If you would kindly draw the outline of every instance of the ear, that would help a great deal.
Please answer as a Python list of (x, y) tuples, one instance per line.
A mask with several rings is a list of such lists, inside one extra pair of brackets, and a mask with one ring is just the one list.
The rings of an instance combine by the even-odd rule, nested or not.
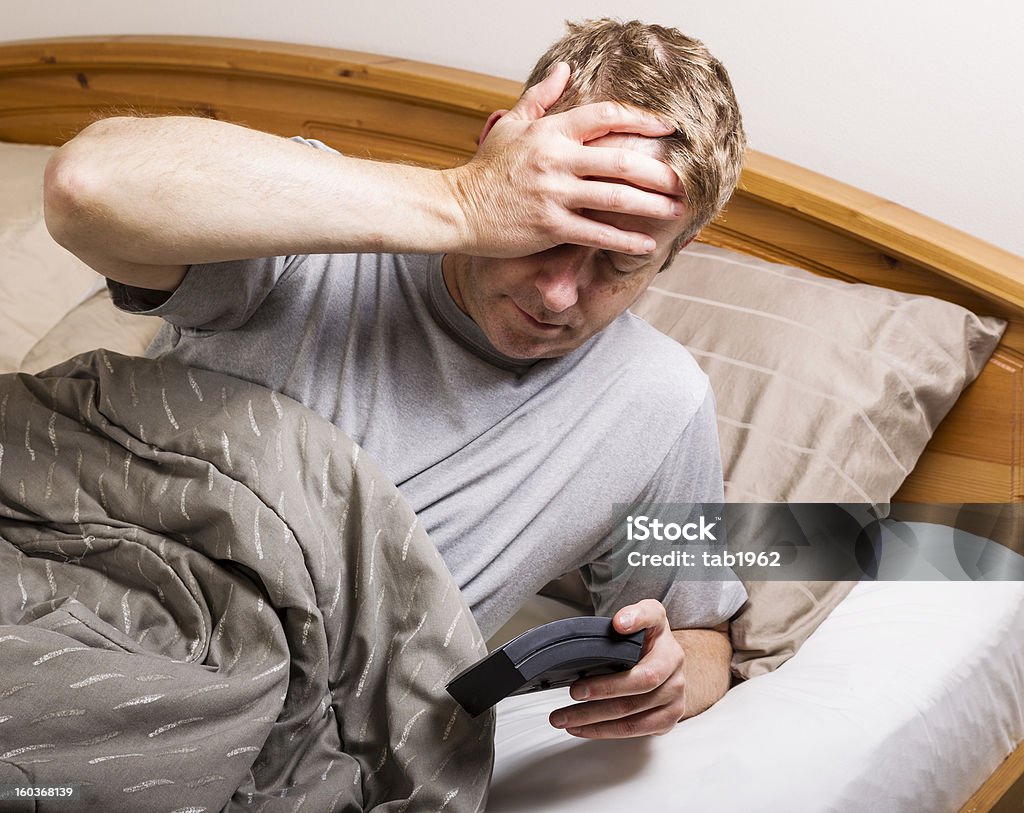
[(506, 108), (492, 112), (489, 116), (483, 128), (480, 136), (478, 140), (478, 145), (483, 143), (489, 133), (493, 127), (503, 116), (509, 112)]
[(685, 242), (676, 246), (671, 249), (667, 258), (658, 272), (659, 274), (671, 265), (680, 252), (693, 242), (697, 235), (694, 235)]

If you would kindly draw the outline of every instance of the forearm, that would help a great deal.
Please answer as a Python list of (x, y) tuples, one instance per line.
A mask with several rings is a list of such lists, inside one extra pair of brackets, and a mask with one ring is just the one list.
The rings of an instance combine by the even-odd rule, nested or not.
[(680, 217), (681, 180), (665, 163), (628, 149), (586, 146), (590, 141), (613, 131), (657, 137), (673, 128), (651, 114), (609, 102), (589, 104), (544, 118), (568, 80), (568, 65), (561, 66), (528, 92), (496, 125), (471, 162), (447, 171), (349, 158), (220, 121), (186, 117), (110, 118), (93, 124), (57, 151), (46, 167), (44, 197), (46, 225), (56, 240), (101, 273), (130, 285), (173, 290), (192, 264), (255, 257), (365, 251), (431, 253), (450, 252), (492, 257), (522, 257), (568, 243), (633, 254), (649, 254), (657, 245), (653, 238), (580, 214), (610, 212), (672, 220)]
[(730, 667), (732, 648), (728, 633), (719, 629), (687, 629), (673, 631), (673, 635), (684, 651), (683, 671), (684, 677), (684, 719), (700, 713), (708, 708), (724, 696), (730, 686)]
[(353, 159), (318, 150), (279, 137), (217, 121), (187, 117), (121, 118), (98, 121), (58, 150), (46, 170), (46, 223), (57, 240), (70, 249), (87, 255), (98, 253), (123, 262), (158, 265), (187, 264), (262, 256), (360, 251), (444, 251), (458, 246), (458, 211), (442, 172), (415, 167)]

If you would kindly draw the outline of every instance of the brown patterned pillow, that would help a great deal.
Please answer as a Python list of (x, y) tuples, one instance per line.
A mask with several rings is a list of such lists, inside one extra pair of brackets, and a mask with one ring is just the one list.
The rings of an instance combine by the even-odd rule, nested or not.
[[(716, 397), (727, 501), (736, 502), (826, 502), (887, 503), (912, 469), (934, 430), (995, 349), (1006, 323), (931, 297), (909, 295), (873, 286), (845, 283), (718, 248), (694, 244), (661, 274), (632, 310), (687, 347), (711, 379)], [(790, 657), (853, 586), (852, 582), (748, 582), (748, 601), (733, 620), (734, 673), (745, 678), (771, 671)]]

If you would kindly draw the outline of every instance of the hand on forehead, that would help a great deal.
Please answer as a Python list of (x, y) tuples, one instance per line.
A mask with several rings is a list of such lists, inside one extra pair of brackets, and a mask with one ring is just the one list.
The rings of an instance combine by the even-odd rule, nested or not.
[[(663, 145), (659, 139), (631, 133), (619, 133), (613, 132), (586, 142), (586, 147), (611, 151), (628, 150), (636, 153), (637, 166), (643, 167), (643, 174), (653, 179), (650, 189), (657, 185), (663, 188), (666, 183), (675, 183), (680, 193), (673, 197), (683, 205), (683, 210), (678, 217), (671, 219), (652, 218), (616, 212), (585, 210), (581, 213), (587, 217), (619, 228), (648, 234), (658, 242), (658, 251), (668, 247), (685, 228), (689, 215), (681, 182), (673, 169), (661, 160)], [(632, 184), (617, 177), (591, 176), (602, 181), (644, 188), (641, 184)], [(647, 260), (646, 254), (630, 258), (641, 263)], [(609, 156), (609, 161), (620, 160)]]
[[(495, 111), (486, 122), (474, 160), (453, 171), (468, 179), (455, 185), (464, 199), (458, 202), (468, 216), (470, 241), (483, 256), (522, 256), (559, 245), (577, 245), (632, 255), (660, 254), (662, 242), (682, 232), (681, 219), (687, 215), (682, 184), (674, 171), (659, 158), (660, 138), (674, 132), (674, 126), (653, 113), (611, 101), (596, 101), (558, 112), (549, 112), (562, 94), (569, 77), (569, 65), (558, 62), (545, 79), (527, 89), (511, 110)], [(588, 216), (586, 212), (602, 212), (610, 217), (628, 216), (644, 229), (628, 229), (613, 220)]]
[[(670, 189), (681, 199), (685, 199), (685, 190), (681, 180), (673, 168), (663, 160), (663, 143), (660, 139), (632, 133), (612, 132), (584, 142), (585, 146), (600, 149), (605, 155), (601, 162), (607, 164), (610, 170), (620, 170), (607, 173), (604, 179), (619, 182), (625, 168), (619, 162), (625, 160), (629, 162), (629, 175), (637, 180), (635, 186), (664, 193)], [(622, 150), (637, 154), (623, 156)]]
[[(663, 160), (663, 143), (660, 139), (629, 133), (613, 132), (585, 142), (585, 146), (608, 151), (608, 162), (626, 160), (631, 162), (638, 180), (634, 185), (645, 189), (661, 191), (670, 188), (674, 190), (678, 199), (685, 202), (685, 191), (681, 181), (674, 169)], [(608, 175), (601, 179), (621, 183), (630, 183), (617, 176)], [(624, 150), (638, 155), (622, 158), (620, 152)], [(649, 179), (646, 184), (643, 179), (644, 175)]]

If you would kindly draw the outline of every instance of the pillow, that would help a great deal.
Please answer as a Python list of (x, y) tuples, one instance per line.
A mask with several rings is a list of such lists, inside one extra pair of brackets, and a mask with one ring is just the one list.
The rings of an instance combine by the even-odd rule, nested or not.
[(36, 341), (87, 295), (99, 275), (52, 240), (43, 221), (43, 170), (55, 147), (0, 142), (0, 238), (0, 335), (0, 373), (17, 371), (22, 359)]
[[(711, 246), (693, 244), (662, 273), (631, 310), (686, 346), (709, 376), (716, 396), (727, 502), (811, 502), (888, 503), (918, 459), (934, 430), (995, 349), (1006, 323), (937, 299), (838, 281)], [(734, 674), (745, 679), (772, 670), (790, 657), (851, 588), (852, 582), (763, 582), (747, 581), (748, 599), (732, 622)]]
[(103, 348), (127, 355), (142, 356), (163, 322), (159, 317), (131, 314), (118, 310), (113, 304), (105, 285), (75, 307), (37, 342), (27, 354), (21, 364), (21, 372), (36, 373), (55, 365), (77, 354), (98, 348)]

